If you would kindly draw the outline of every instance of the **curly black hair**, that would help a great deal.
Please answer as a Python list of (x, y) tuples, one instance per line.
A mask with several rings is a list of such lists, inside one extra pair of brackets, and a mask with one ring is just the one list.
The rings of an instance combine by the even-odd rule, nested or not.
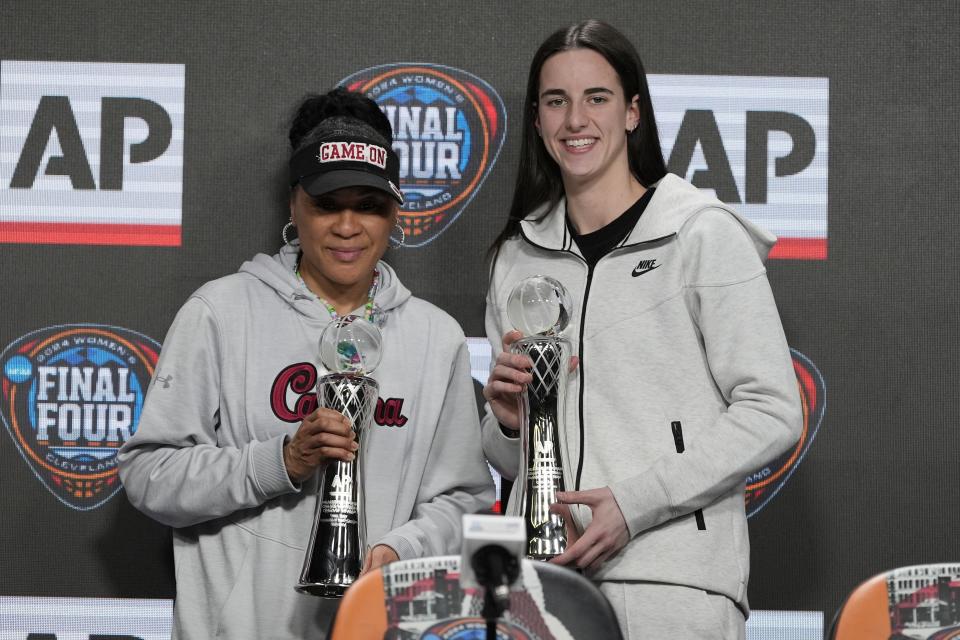
[(390, 123), (377, 104), (362, 94), (350, 91), (342, 87), (337, 87), (324, 94), (309, 94), (304, 97), (297, 109), (290, 126), (289, 137), (291, 148), (295, 151), (302, 146), (312, 130), (323, 121), (332, 117), (344, 117), (356, 119), (370, 126), (383, 136), (387, 142), (391, 142), (393, 137)]

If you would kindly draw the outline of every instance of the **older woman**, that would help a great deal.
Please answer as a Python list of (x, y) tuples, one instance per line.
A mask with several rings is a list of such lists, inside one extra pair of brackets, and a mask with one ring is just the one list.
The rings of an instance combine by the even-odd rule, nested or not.
[(520, 335), (511, 329), (505, 310), (512, 287), (533, 273), (554, 276), (571, 291), (577, 306), (569, 331), (580, 364), (568, 388), (564, 439), (569, 453), (570, 490), (557, 496), (582, 535), (553, 561), (585, 568), (613, 604), (626, 638), (743, 638), (749, 554), (743, 493), (746, 474), (787, 449), (800, 436), (801, 410), (789, 353), (762, 262), (775, 238), (683, 180), (666, 173), (645, 75), (637, 51), (624, 36), (605, 23), (589, 21), (554, 32), (541, 46), (531, 62), (524, 113), (520, 168), (511, 210), (497, 242), (487, 305), (487, 332), (497, 359), (484, 393), (491, 409), (484, 421), (484, 447), (493, 464), (509, 478), (517, 473), (519, 455), (517, 395), (531, 380), (529, 359), (508, 352)]
[(357, 94), (336, 90), (303, 101), (292, 125), (290, 222), (284, 229), (285, 246), (274, 256), (257, 255), (234, 274), (205, 284), (187, 300), (169, 331), (136, 433), (120, 453), (121, 476), (131, 502), (152, 517), (173, 527), (177, 590), (173, 636), (181, 638), (321, 638), (324, 634), (335, 604), (295, 592), (317, 501), (318, 471), (329, 459), (352, 460), (358, 447), (345, 416), (317, 406), (313, 388), (318, 374), (318, 337), (330, 321), (346, 314), (361, 315), (381, 326), (383, 360), (373, 376), (380, 384), (380, 410), (364, 448), (368, 540), (367, 569), (394, 560), (456, 552), (459, 544), (461, 514), (491, 507), (494, 497), (492, 481), (481, 452), (480, 433), (464, 336), (456, 322), (441, 310), (411, 295), (383, 258), (402, 200), (390, 125), (375, 103)]

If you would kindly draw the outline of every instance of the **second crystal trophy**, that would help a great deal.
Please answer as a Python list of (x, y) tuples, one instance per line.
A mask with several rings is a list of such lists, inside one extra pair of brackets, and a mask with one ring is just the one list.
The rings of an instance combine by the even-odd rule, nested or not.
[(363, 484), (363, 436), (373, 415), (379, 391), (378, 383), (369, 376), (380, 362), (381, 338), (379, 328), (355, 315), (331, 321), (320, 338), (320, 360), (330, 373), (321, 377), (317, 385), (318, 406), (337, 410), (349, 419), (361, 445), (352, 461), (331, 460), (323, 467), (316, 514), (299, 583), (295, 587), (298, 591), (326, 598), (339, 598), (360, 574), (366, 542)]
[(507, 312), (510, 323), (525, 336), (511, 345), (511, 351), (532, 358), (532, 379), (521, 398), (521, 454), (520, 470), (516, 480), (520, 486), (520, 503), (527, 530), (527, 556), (545, 561), (564, 552), (568, 542), (563, 516), (549, 512), (550, 505), (556, 501), (556, 492), (565, 490), (563, 428), (566, 390), (572, 343), (561, 335), (568, 326), (572, 310), (571, 298), (561, 282), (546, 276), (533, 276), (518, 282), (508, 299)]

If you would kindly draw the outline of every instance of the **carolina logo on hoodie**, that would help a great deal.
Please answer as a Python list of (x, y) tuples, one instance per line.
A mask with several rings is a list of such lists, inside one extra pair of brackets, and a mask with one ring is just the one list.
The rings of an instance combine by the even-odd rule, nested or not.
[(378, 103), (390, 122), (394, 133), (393, 149), (400, 158), (400, 178), (405, 200), (399, 217), (406, 233), (405, 247), (418, 247), (430, 243), (455, 221), (477, 193), (496, 161), (505, 139), (507, 115), (503, 101), (494, 88), (481, 78), (462, 70), (438, 64), (422, 63), (393, 63), (368, 68), (354, 73), (340, 81), (339, 85), (361, 93)]
[(746, 483), (746, 505), (747, 517), (752, 517), (767, 505), (783, 488), (807, 454), (819, 430), (826, 409), (826, 385), (821, 373), (810, 359), (798, 351), (791, 348), (791, 354), (798, 383), (803, 411), (803, 428), (800, 439), (796, 445), (782, 455), (748, 477)]
[(33, 473), (50, 492), (66, 505), (78, 510), (90, 510), (101, 506), (121, 489), (116, 458), (119, 449), (135, 431), (141, 412), (145, 392), (157, 361), (160, 344), (148, 337), (128, 329), (99, 325), (76, 324), (50, 327), (28, 333), (7, 346), (0, 355), (2, 366), (2, 418), (8, 434)]
[[(287, 366), (276, 377), (271, 387), (270, 402), (273, 413), (282, 421), (292, 423), (299, 422), (316, 409), (318, 405), (315, 390), (318, 378), (317, 368), (312, 363), (302, 362)], [(378, 398), (374, 414), (374, 422), (380, 426), (403, 428), (409, 420), (403, 413), (404, 398), (391, 397), (386, 399)]]

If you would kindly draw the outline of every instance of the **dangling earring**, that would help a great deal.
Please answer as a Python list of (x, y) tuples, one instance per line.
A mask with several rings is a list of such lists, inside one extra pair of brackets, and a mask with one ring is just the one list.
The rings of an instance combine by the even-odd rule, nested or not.
[(282, 233), (282, 239), (287, 246), (291, 245), (291, 241), (288, 237), (289, 230), (296, 227), (295, 226), (291, 219), (283, 228)]
[(628, 134), (632, 134), (636, 129), (638, 125), (638, 123), (634, 123), (632, 126), (627, 129)]
[(391, 243), (393, 243), (394, 248), (402, 248), (405, 244), (405, 239), (406, 235), (404, 229), (398, 220), (395, 224), (395, 227), (399, 230), (400, 234), (400, 240), (395, 240), (391, 234), (389, 239)]

